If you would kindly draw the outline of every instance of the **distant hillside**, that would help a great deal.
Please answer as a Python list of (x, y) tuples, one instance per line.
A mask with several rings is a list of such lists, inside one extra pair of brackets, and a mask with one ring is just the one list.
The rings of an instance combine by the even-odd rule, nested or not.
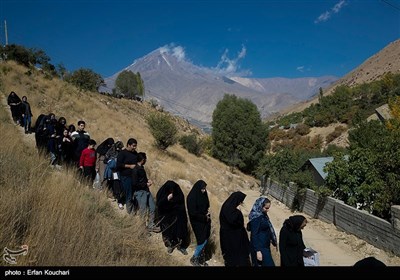
[(334, 76), (324, 76), (322, 77), (315, 77), (295, 78), (291, 79), (287, 78), (253, 78), (231, 77), (231, 79), (247, 87), (257, 90), (261, 92), (270, 93), (286, 93), (296, 97), (301, 100), (309, 99), (315, 96), (319, 92), (319, 88), (325, 88), (331, 85), (338, 78)]
[(379, 52), (368, 59), (364, 63), (336, 82), (329, 88), (328, 88), (326, 92), (329, 93), (338, 85), (344, 85), (351, 86), (369, 82), (376, 80), (383, 76), (384, 74), (389, 72), (396, 73), (400, 72), (400, 39), (391, 43)]
[[(391, 43), (379, 52), (368, 59), (358, 67), (328, 87), (324, 88), (324, 95), (326, 96), (331, 94), (337, 86), (342, 85), (353, 86), (378, 80), (386, 73), (390, 72), (395, 73), (400, 73), (400, 39)], [(343, 126), (346, 129), (330, 143), (342, 147), (347, 147), (349, 143), (348, 140), (348, 128), (347, 124), (333, 123), (325, 127), (312, 127), (308, 136), (313, 137), (319, 137), (324, 140), (324, 146), (328, 144), (325, 140), (330, 135), (334, 134), (337, 127)], [(267, 120), (279, 119), (282, 116), (297, 112), (302, 112), (312, 104), (318, 103), (318, 96), (307, 101), (301, 102), (290, 106), (276, 114), (268, 117)], [(373, 114), (370, 118), (374, 118)]]
[(115, 85), (115, 81), (119, 73), (126, 69), (135, 73), (140, 72), (145, 85), (145, 100), (154, 99), (168, 111), (182, 117), (203, 128), (209, 127), (216, 104), (221, 100), (226, 93), (233, 94), (250, 100), (257, 105), (263, 118), (290, 105), (309, 98), (318, 92), (319, 87), (325, 87), (337, 80), (337, 77), (330, 76), (314, 78), (314, 77), (295, 79), (276, 78), (262, 79), (255, 79), (235, 77), (228, 77), (218, 74), (207, 68), (197, 66), (177, 56), (167, 46), (156, 50), (141, 58), (135, 60), (133, 64), (105, 79), (106, 87), (102, 87), (99, 91), (111, 92)]
[[(400, 38), (390, 44), (374, 55), (366, 60), (366, 61), (330, 86), (324, 88), (324, 95), (331, 94), (337, 86), (342, 85), (352, 86), (376, 80), (383, 76), (384, 74), (389, 72), (396, 73), (400, 73)], [(292, 105), (279, 112), (279, 114), (287, 114), (293, 112), (300, 112), (311, 105), (318, 102), (318, 98), (316, 97), (312, 99)]]

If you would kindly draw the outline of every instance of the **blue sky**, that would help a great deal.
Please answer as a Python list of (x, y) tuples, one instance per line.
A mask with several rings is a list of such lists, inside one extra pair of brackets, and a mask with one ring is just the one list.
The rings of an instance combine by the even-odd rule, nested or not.
[(400, 0), (213, 0), (53, 0), (0, 0), (0, 43), (5, 44), (4, 20), (6, 20), (9, 44), (16, 44), (44, 50), (50, 57), (53, 65), (61, 63), (70, 71), (82, 68), (90, 68), (104, 77), (108, 77), (128, 66), (135, 60), (162, 46), (175, 47), (185, 59), (197, 65), (233, 76), (237, 75), (255, 78), (283, 77), (292, 78), (331, 75), (342, 77), (391, 42), (400, 38)]

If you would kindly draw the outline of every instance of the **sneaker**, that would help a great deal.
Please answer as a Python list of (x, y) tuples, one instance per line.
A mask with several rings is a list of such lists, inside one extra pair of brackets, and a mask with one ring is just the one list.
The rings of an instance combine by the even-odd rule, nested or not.
[(118, 205), (119, 209), (123, 210), (124, 208), (124, 207), (120, 202)]
[(150, 232), (158, 233), (161, 232), (161, 228), (158, 226), (152, 226), (154, 227), (149, 227), (146, 229)]
[(188, 253), (186, 249), (184, 248), (178, 248), (179, 251), (184, 255), (188, 255)]
[(167, 247), (167, 252), (168, 254), (172, 254), (175, 248), (176, 247)]

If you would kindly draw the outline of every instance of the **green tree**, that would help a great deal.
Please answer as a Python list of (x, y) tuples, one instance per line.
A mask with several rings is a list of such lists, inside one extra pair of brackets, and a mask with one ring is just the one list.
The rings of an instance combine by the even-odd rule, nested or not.
[(400, 142), (398, 141), (400, 134), (398, 130), (390, 130), (378, 121), (362, 122), (359, 127), (349, 132), (350, 145), (348, 157), (335, 157), (334, 161), (328, 164), (326, 168), (328, 175), (326, 179), (327, 185), (334, 193), (334, 196), (342, 200), (346, 203), (388, 220), (390, 219), (390, 206), (400, 204)]
[(57, 76), (57, 72), (54, 65), (50, 64), (50, 57), (42, 50), (33, 48), (29, 49), (19, 45), (12, 44), (1, 48), (1, 58), (4, 60), (13, 60), (20, 64), (21, 64), (29, 68), (36, 66), (40, 67), (49, 77)]
[(81, 68), (71, 73), (73, 74), (66, 75), (65, 80), (70, 83), (82, 90), (93, 91), (98, 91), (98, 89), (104, 82), (103, 78), (92, 70), (90, 69)]
[(234, 95), (226, 94), (223, 99), (219, 101), (213, 113), (212, 122), (212, 147), (211, 151), (213, 156), (232, 167), (236, 167), (246, 173), (252, 173), (256, 168), (265, 151), (267, 144), (267, 139), (268, 133), (266, 125), (262, 123), (258, 109), (251, 101), (239, 98)]
[(129, 70), (123, 70), (117, 77), (115, 84), (116, 93), (119, 95), (123, 94), (123, 96), (128, 98), (133, 99), (138, 96), (139, 96), (143, 97), (144, 93), (144, 85), (143, 81), (139, 72), (136, 74)]
[(323, 90), (321, 86), (319, 89), (319, 97), (318, 95), (319, 104), (323, 105), (322, 104)]
[(27, 67), (30, 67), (36, 64), (36, 59), (35, 61), (34, 53), (30, 50), (22, 46), (12, 44), (4, 47), (2, 57), (5, 60), (13, 60), (20, 64), (21, 64)]
[(295, 150), (290, 147), (284, 147), (278, 151), (274, 154), (268, 154), (264, 156), (259, 165), (257, 169), (257, 174), (260, 176), (266, 174), (275, 180), (277, 180), (282, 183), (288, 183), (294, 179), (294, 175), (299, 171), (302, 166), (309, 158), (314, 157), (316, 152), (309, 152), (305, 150), (299, 149)]
[(137, 79), (135, 74), (131, 71), (125, 70), (118, 75), (116, 80), (115, 82), (115, 86), (117, 94), (121, 94), (125, 97), (130, 98), (134, 98), (136, 94)]
[(32, 49), (31, 52), (33, 53), (34, 59), (34, 64), (37, 64), (42, 65), (43, 68), (51, 68), (50, 63), (49, 63), (51, 59), (50, 58), (43, 50), (37, 49)]
[(150, 131), (155, 139), (155, 143), (158, 148), (162, 150), (166, 150), (169, 146), (174, 145), (177, 141), (177, 135), (178, 131), (173, 120), (167, 115), (163, 113), (157, 112), (158, 113), (153, 113), (149, 115), (146, 119), (146, 121), (149, 126)]
[(346, 203), (352, 200), (355, 196), (354, 192), (354, 188), (357, 183), (357, 176), (351, 173), (350, 169), (351, 170), (348, 159), (341, 153), (338, 153), (334, 155), (334, 160), (326, 165), (325, 170), (328, 174), (325, 180), (327, 186), (333, 193), (334, 197), (342, 200)]
[(144, 97), (145, 89), (144, 85), (144, 81), (143, 81), (139, 72), (138, 71), (136, 75), (137, 85), (137, 95), (142, 97), (143, 99)]

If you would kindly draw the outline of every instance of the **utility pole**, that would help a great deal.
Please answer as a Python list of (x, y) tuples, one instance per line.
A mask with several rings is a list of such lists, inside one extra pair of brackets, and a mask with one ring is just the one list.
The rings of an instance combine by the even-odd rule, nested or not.
[(8, 43), (8, 38), (7, 27), (6, 20), (4, 20), (5, 35), (5, 44), (7, 47)]

